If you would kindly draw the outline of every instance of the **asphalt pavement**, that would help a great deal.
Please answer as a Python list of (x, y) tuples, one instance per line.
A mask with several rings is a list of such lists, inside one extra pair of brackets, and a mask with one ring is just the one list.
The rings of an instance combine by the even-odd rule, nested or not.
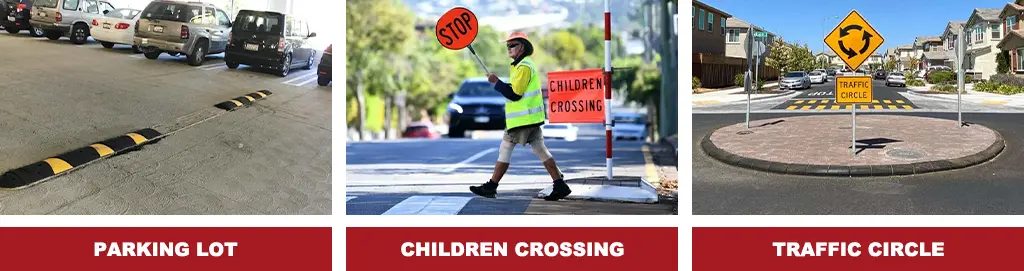
[[(31, 37), (23, 32), (17, 35), (0, 34), (0, 62), (5, 67), (0, 76), (0, 131), (0, 172), (11, 170), (140, 129), (154, 127), (167, 136), (138, 150), (97, 160), (22, 190), (0, 191), (0, 214), (194, 214), (331, 214), (331, 88), (316, 86), (315, 70), (295, 69), (289, 77), (281, 78), (244, 66), (234, 70), (227, 68), (221, 56), (213, 56), (200, 67), (187, 66), (184, 57), (163, 56), (158, 60), (150, 60), (122, 45), (107, 50), (91, 39), (86, 45), (72, 45), (66, 37), (57, 41)], [(213, 106), (259, 90), (270, 90), (273, 94), (229, 113)]]
[[(455, 215), (580, 214), (671, 214), (671, 207), (663, 204), (644, 204), (565, 200), (550, 203), (535, 197), (539, 191), (550, 185), (551, 179), (541, 163), (528, 146), (517, 146), (512, 155), (510, 168), (500, 183), (497, 199), (479, 198), (469, 192), (468, 187), (486, 182), (490, 177), (497, 158), (502, 131), (482, 131), (473, 139), (449, 139), (428, 140), (406, 139), (402, 140), (348, 143), (346, 149), (346, 214), (352, 215), (428, 214)], [(559, 139), (547, 139), (545, 142), (567, 179), (595, 176), (605, 176), (605, 142), (601, 125), (583, 125), (578, 140), (572, 142)], [(613, 150), (615, 175), (644, 176), (649, 165), (642, 150), (643, 141), (614, 141)]]

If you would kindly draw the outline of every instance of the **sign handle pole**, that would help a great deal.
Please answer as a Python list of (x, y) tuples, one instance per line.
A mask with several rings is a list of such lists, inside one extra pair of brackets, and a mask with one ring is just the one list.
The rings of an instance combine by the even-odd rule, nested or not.
[(957, 40), (955, 44), (956, 48), (955, 47), (958, 84), (957, 88), (958, 96), (958, 118), (957, 127), (963, 127), (961, 104), (961, 92), (965, 90), (965, 73), (964, 69), (963, 60), (965, 57), (964, 52), (965, 54), (966, 47), (963, 46), (964, 42), (964, 31), (965, 30), (961, 29), (958, 34)]
[(852, 133), (851, 142), (851, 152), (852, 156), (856, 157), (856, 110), (857, 104), (853, 104), (852, 109), (852, 122), (851, 129)]
[[(751, 77), (752, 76), (751, 69), (752, 62), (751, 61), (753, 46), (753, 36), (748, 36), (746, 40), (747, 56), (747, 62), (748, 68), (744, 75), (744, 88), (746, 92), (747, 96), (746, 124), (746, 128), (749, 129), (750, 127), (750, 114), (751, 94), (752, 90)], [(747, 33), (753, 33), (752, 25), (749, 25)]]
[(475, 51), (475, 50), (471, 44), (468, 47), (468, 48), (481, 66), (482, 66), (486, 73), (490, 74), (490, 73), (486, 66), (482, 61)]
[(611, 23), (610, 0), (605, 0), (604, 3), (604, 53), (605, 61), (604, 76), (605, 82), (610, 82), (605, 84), (605, 121), (606, 143), (606, 165), (607, 173), (606, 177), (609, 181), (613, 179), (612, 138), (612, 131), (613, 121), (611, 111), (612, 101), (611, 78), (612, 74), (611, 57)]

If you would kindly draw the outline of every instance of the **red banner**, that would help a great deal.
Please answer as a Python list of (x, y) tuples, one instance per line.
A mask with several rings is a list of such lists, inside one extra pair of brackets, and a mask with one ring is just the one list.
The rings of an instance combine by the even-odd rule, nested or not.
[(999, 270), (1014, 269), (1018, 266), (1021, 252), (1018, 245), (1024, 242), (1024, 228), (692, 228), (693, 270), (828, 270), (832, 271), (849, 270)]
[(169, 270), (331, 270), (332, 258), (332, 228), (0, 228), (0, 256), (3, 260), (1, 270)]
[(530, 270), (678, 270), (678, 228), (347, 228), (346, 265), (348, 270), (513, 270), (517, 271)]

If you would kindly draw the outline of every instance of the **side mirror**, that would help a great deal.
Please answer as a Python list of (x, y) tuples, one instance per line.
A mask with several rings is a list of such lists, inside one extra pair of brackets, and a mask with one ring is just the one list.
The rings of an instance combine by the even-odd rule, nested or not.
[(318, 35), (314, 32), (311, 32), (308, 36), (308, 38), (313, 38), (317, 36)]
[(104, 16), (105, 15), (109, 13), (110, 11), (111, 10), (106, 10), (104, 11), (103, 12)]

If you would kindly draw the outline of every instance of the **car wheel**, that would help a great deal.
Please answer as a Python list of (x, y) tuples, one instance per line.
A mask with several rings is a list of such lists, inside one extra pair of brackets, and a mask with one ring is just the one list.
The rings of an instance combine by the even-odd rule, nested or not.
[(132, 52), (136, 54), (138, 53), (142, 53), (143, 52), (141, 48), (137, 46), (134, 46), (133, 44), (132, 48)]
[(330, 84), (331, 80), (331, 79), (329, 76), (321, 75), (318, 78), (318, 85), (321, 86), (327, 86)]
[(45, 36), (50, 40), (58, 40), (62, 37), (62, 33), (61, 32), (53, 31), (47, 31), (46, 33), (45, 31)]
[(80, 45), (86, 43), (89, 35), (87, 27), (83, 24), (77, 24), (72, 28), (71, 40), (73, 44)]
[(228, 68), (231, 69), (235, 69), (239, 67), (239, 63), (233, 62), (225, 62)]
[(302, 68), (305, 70), (309, 70), (312, 68), (314, 59), (315, 52), (311, 52), (310, 56), (305, 67)]
[(194, 46), (192, 52), (187, 55), (188, 64), (192, 66), (200, 66), (205, 60), (206, 55), (207, 51), (207, 43), (205, 40), (201, 40)]
[(153, 51), (149, 52), (144, 52), (145, 57), (148, 59), (154, 60), (158, 59), (161, 53), (160, 51)]
[(34, 27), (30, 29), (30, 34), (34, 37), (43, 37), (44, 35), (44, 31), (40, 28), (38, 28)]
[(6, 28), (5, 31), (11, 34), (16, 34), (20, 32), (18, 29), (14, 28)]
[(290, 67), (291, 61), (291, 54), (286, 54), (284, 58), (281, 67), (281, 69), (275, 74), (281, 77), (285, 77), (290, 73), (291, 65)]
[(105, 48), (109, 49), (113, 48), (114, 44), (115, 43), (105, 42), (101, 42), (101, 45)]

